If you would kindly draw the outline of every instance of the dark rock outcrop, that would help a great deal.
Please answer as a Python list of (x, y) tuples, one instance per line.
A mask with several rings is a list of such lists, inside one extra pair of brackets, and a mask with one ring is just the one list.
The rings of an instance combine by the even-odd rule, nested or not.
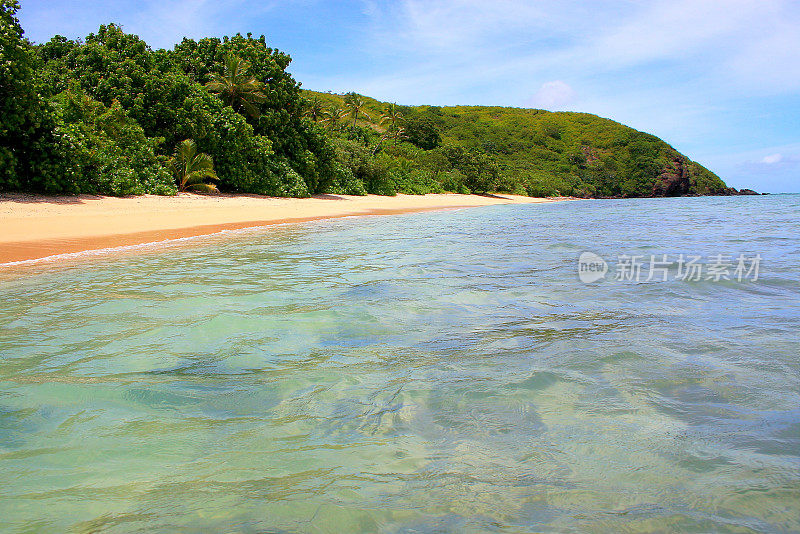
[(760, 195), (759, 193), (751, 189), (746, 188), (739, 190), (733, 187), (729, 187), (716, 194), (716, 196), (726, 196), (749, 195)]
[(689, 171), (685, 161), (681, 157), (676, 157), (670, 162), (669, 166), (663, 168), (653, 186), (652, 196), (657, 197), (671, 197), (684, 196), (690, 194), (691, 184)]

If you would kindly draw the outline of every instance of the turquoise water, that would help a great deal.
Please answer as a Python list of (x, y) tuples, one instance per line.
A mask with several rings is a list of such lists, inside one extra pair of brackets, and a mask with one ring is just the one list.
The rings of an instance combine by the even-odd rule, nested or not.
[[(786, 532), (800, 529), (800, 196), (598, 201), (492, 207), (433, 213), (346, 219), (239, 232), (131, 252), (0, 269), (0, 531), (147, 532), (192, 531), (259, 532), (641, 532), (661, 531)], [(734, 255), (762, 256), (758, 280), (675, 280), (676, 261), (667, 281), (614, 280), (619, 255)], [(589, 250), (610, 261), (606, 279), (587, 285), (578, 280), (577, 257)]]

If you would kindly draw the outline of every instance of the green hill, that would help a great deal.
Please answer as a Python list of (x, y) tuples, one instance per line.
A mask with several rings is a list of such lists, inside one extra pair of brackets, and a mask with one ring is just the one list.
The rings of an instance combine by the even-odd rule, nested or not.
[[(435, 129), (441, 137), (437, 147), (447, 147), (482, 156), (497, 166), (499, 188), (535, 196), (566, 195), (589, 197), (618, 197), (728, 194), (732, 192), (719, 177), (701, 165), (692, 161), (655, 136), (635, 130), (614, 121), (586, 113), (550, 112), (542, 110), (499, 107), (458, 106), (452, 107), (416, 106), (396, 106), (405, 118), (407, 134), (411, 141), (418, 141), (420, 130)], [(388, 104), (363, 96), (365, 113), (357, 124), (378, 132), (384, 131), (378, 120)], [(326, 106), (344, 109), (345, 95), (304, 91), (305, 97), (310, 100), (317, 99)]]
[(341, 95), (304, 91), (287, 70), (291, 56), (267, 46), (265, 37), (242, 36), (183, 40), (171, 50), (154, 49), (116, 25), (104, 25), (81, 41), (58, 36), (38, 45), (25, 40), (17, 17), (17, 0), (0, 0), (0, 161), (0, 191), (27, 191), (51, 194), (173, 194), (180, 189), (286, 196), (305, 196), (322, 193), (379, 194), (451, 192), (474, 193), (506, 192), (536, 196), (569, 195), (587, 197), (667, 196), (734, 193), (718, 177), (653, 136), (589, 114), (493, 107), (465, 107), (397, 106), (352, 93)]

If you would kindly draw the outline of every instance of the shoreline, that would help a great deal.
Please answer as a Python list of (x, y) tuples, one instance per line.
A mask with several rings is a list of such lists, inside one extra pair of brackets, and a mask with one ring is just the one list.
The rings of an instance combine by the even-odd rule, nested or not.
[(55, 256), (148, 244), (169, 240), (210, 235), (223, 231), (355, 216), (385, 215), (508, 204), (528, 204), (561, 201), (567, 198), (537, 198), (512, 195), (486, 196), (451, 194), (376, 196), (321, 195), (306, 199), (266, 197), (254, 195), (202, 195), (182, 193), (174, 197), (148, 195), (125, 198), (80, 195), (52, 197), (22, 194), (0, 194), (0, 218), (3, 230), (0, 234), (0, 266), (43, 259)]

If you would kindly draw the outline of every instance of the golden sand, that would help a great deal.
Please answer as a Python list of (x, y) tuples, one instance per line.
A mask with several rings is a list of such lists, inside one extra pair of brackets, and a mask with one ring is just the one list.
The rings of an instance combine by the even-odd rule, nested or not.
[(360, 215), (377, 215), (504, 204), (551, 202), (558, 199), (545, 199), (511, 195), (484, 196), (451, 194), (373, 196), (322, 195), (306, 199), (264, 197), (253, 195), (200, 195), (183, 193), (174, 197), (148, 196), (125, 198), (85, 196), (60, 197), (8, 194), (0, 196), (0, 263), (36, 259), (55, 255), (154, 242), (163, 240), (212, 234), (223, 230)]

